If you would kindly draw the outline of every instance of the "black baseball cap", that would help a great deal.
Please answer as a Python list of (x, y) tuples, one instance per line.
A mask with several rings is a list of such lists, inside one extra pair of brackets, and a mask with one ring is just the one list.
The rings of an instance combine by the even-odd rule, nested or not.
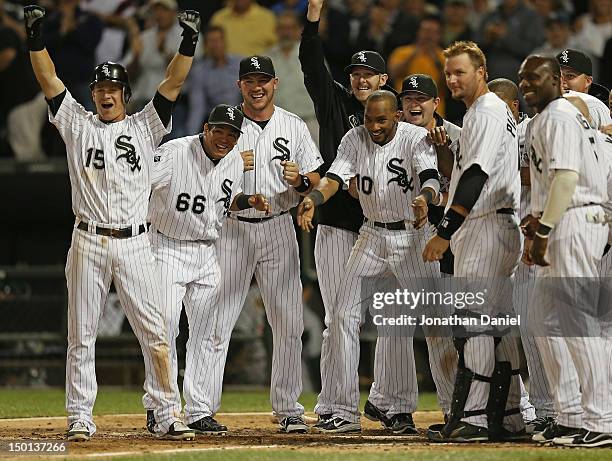
[(270, 57), (259, 55), (255, 55), (244, 58), (240, 61), (239, 70), (239, 79), (241, 79), (245, 76), (251, 74), (262, 74), (267, 75), (273, 78), (276, 77), (274, 66)]
[(588, 94), (595, 97), (606, 104), (606, 107), (609, 102), (609, 98), (610, 90), (604, 86), (600, 84), (593, 82), (589, 89)]
[(351, 64), (344, 68), (345, 72), (350, 73), (354, 67), (364, 67), (369, 68), (380, 74), (386, 73), (386, 65), (385, 61), (380, 54), (374, 51), (360, 51), (352, 55)]
[(571, 49), (566, 49), (555, 56), (561, 67), (568, 67), (588, 76), (592, 76), (592, 62), (589, 56), (580, 51)]
[(409, 92), (418, 92), (434, 98), (438, 97), (438, 89), (436, 83), (429, 75), (423, 74), (411, 74), (403, 80), (401, 93), (399, 95), (400, 98)]
[(214, 107), (209, 116), (208, 123), (210, 125), (224, 125), (232, 127), (242, 133), (241, 129), (244, 117), (241, 111), (237, 108), (233, 106), (225, 104), (221, 104)]

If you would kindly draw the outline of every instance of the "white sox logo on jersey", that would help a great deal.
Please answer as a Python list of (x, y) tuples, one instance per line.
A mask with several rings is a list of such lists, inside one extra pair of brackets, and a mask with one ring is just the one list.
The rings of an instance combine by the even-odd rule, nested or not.
[(222, 202), (225, 209), (224, 215), (227, 215), (229, 209), (231, 196), (232, 192), (231, 186), (234, 182), (229, 179), (225, 179), (221, 186), (222, 191), (224, 194), (224, 196), (216, 202)]
[(121, 135), (116, 139), (115, 143), (115, 147), (124, 152), (117, 156), (117, 160), (125, 158), (128, 164), (131, 165), (131, 170), (135, 171), (136, 169), (141, 170), (140, 157), (136, 155), (135, 146), (129, 142), (132, 138), (131, 136)]
[(414, 189), (413, 182), (413, 178), (408, 179), (407, 170), (401, 166), (403, 159), (393, 158), (388, 161), (387, 170), (396, 176), (390, 179), (387, 183), (397, 182), (398, 186), (399, 186), (405, 194), (408, 190), (412, 191)]
[(286, 146), (290, 142), (287, 138), (279, 137), (273, 141), (273, 147), (276, 151), (280, 153), (280, 155), (274, 156), (270, 161), (276, 160), (283, 161), (288, 161), (290, 156), (290, 149)]
[(260, 69), (261, 67), (257, 57), (252, 57), (250, 60), (252, 65), (257, 69)]
[(538, 157), (535, 150), (533, 146), (531, 146), (531, 161), (533, 165), (539, 173), (542, 173), (542, 158), (538, 158)]

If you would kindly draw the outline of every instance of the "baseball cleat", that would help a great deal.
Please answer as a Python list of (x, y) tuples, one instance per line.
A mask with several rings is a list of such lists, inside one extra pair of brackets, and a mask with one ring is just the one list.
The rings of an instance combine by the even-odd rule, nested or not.
[(359, 422), (351, 422), (338, 417), (329, 420), (324, 423), (314, 428), (315, 431), (321, 433), (333, 433), (337, 434), (346, 433), (356, 433), (361, 432), (361, 426)]
[(289, 433), (304, 433), (308, 432), (309, 428), (303, 420), (301, 416), (289, 416), (281, 420), (279, 424), (282, 432)]
[(544, 431), (537, 433), (532, 436), (532, 440), (541, 443), (549, 443), (553, 441), (553, 439), (563, 437), (573, 437), (580, 434), (580, 429), (572, 427), (564, 426), (555, 422), (550, 423)]
[(391, 431), (395, 434), (400, 434), (413, 435), (418, 433), (411, 414), (409, 413), (400, 413), (396, 414), (389, 418), (389, 422)]
[(147, 410), (146, 417), (146, 427), (149, 432), (153, 434), (155, 434), (155, 427), (156, 423), (155, 419), (154, 412), (153, 410)]
[(227, 427), (218, 423), (212, 416), (205, 416), (199, 420), (187, 425), (189, 428), (194, 430), (196, 434), (203, 435), (225, 435), (227, 432)]
[(531, 435), (527, 433), (525, 429), (522, 429), (518, 431), (514, 432), (504, 428), (502, 428), (500, 432), (496, 434), (494, 438), (490, 436), (490, 441), (509, 442), (527, 441), (531, 440)]
[(333, 419), (333, 415), (334, 414), (330, 413), (328, 414), (324, 414), (318, 415), (318, 420), (314, 425), (313, 427), (316, 428), (320, 427), (325, 424), (330, 420)]
[(437, 431), (430, 429), (427, 435), (429, 440), (433, 442), (457, 442), (461, 443), (474, 442), (484, 442), (489, 440), (487, 428), (476, 426), (462, 421), (461, 420), (447, 436), (444, 430)]
[(384, 411), (380, 409), (368, 400), (367, 400), (364, 406), (364, 411), (363, 413), (366, 418), (372, 421), (379, 421), (385, 429), (391, 429), (391, 423), (389, 419)]
[(586, 429), (580, 429), (577, 434), (572, 434), (561, 436), (556, 437), (551, 441), (553, 445), (566, 446), (580, 446), (580, 444), (588, 432)]
[(543, 417), (538, 417), (532, 420), (525, 423), (525, 429), (526, 433), (531, 434), (535, 434), (535, 433), (544, 431), (548, 425), (554, 422), (554, 417), (547, 417), (541, 416)]
[(179, 421), (175, 421), (170, 427), (169, 431), (165, 434), (159, 436), (160, 438), (174, 440), (191, 440), (195, 439), (195, 431), (192, 429), (187, 427), (183, 422)]
[(69, 428), (66, 434), (67, 441), (88, 441), (91, 435), (89, 431), (84, 423), (80, 421), (75, 421), (77, 422), (72, 423)]
[[(569, 443), (564, 444), (565, 446), (574, 447), (579, 447), (588, 448), (599, 447), (612, 446), (612, 434), (583, 430), (582, 435), (577, 436)], [(554, 439), (552, 443), (557, 444), (557, 439)]]

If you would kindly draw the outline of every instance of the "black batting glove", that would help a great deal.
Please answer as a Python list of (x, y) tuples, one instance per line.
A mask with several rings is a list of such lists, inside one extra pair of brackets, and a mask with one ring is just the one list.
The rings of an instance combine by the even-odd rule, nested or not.
[(44, 49), (45, 45), (42, 36), (42, 29), (43, 19), (46, 13), (45, 9), (36, 5), (24, 6), (24, 20), (27, 38), (26, 40), (29, 51), (40, 51)]
[(179, 24), (183, 29), (182, 37), (182, 41), (179, 48), (179, 53), (185, 56), (193, 57), (195, 53), (195, 50), (199, 35), (201, 21), (199, 12), (192, 10), (184, 10), (177, 13)]

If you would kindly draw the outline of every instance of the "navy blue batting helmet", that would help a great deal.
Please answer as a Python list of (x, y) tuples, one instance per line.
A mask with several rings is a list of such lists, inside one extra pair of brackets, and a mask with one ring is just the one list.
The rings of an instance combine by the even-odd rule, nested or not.
[(102, 81), (112, 81), (121, 84), (123, 87), (124, 102), (127, 104), (131, 96), (131, 89), (127, 70), (121, 64), (108, 61), (98, 65), (94, 70), (93, 76), (90, 84), (90, 88), (92, 91), (96, 84)]

